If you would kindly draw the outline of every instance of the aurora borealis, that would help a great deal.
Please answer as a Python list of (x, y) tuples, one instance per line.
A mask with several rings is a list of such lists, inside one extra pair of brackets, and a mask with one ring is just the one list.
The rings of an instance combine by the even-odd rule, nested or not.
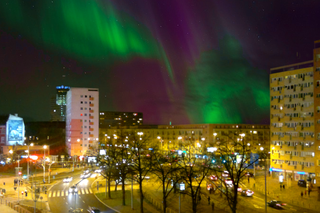
[[(111, 111), (139, 111), (144, 113), (145, 123), (166, 124), (170, 121), (174, 124), (197, 123), (269, 123), (269, 96), (268, 73), (269, 68), (311, 59), (313, 41), (319, 39), (316, 6), (316, 2), (302, 4), (296, 1), (288, 3), (273, 1), (246, 1), (242, 3), (229, 0), (205, 1), (200, 2), (195, 0), (175, 1), (165, 0), (159, 1), (139, 0), (135, 1), (121, 0), (94, 0), (40, 1), (13, 0), (6, 2), (0, 2), (0, 43), (2, 63), (0, 65), (2, 76), (0, 81), (1, 97), (7, 101), (6, 105), (0, 107), (2, 114), (15, 113), (38, 120), (50, 120), (50, 97), (54, 95), (56, 85), (67, 85), (73, 87), (96, 87), (100, 89), (100, 110)], [(310, 21), (314, 23), (306, 26), (302, 21)]]

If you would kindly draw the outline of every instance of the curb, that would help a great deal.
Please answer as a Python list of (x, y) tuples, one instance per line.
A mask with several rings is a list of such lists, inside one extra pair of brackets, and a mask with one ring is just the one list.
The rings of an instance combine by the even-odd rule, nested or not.
[[(101, 200), (97, 197), (95, 193), (93, 193), (96, 198), (97, 199), (104, 205), (109, 208), (115, 211), (116, 212), (121, 213), (121, 212), (111, 207), (106, 204)], [(91, 188), (94, 188), (92, 187), (95, 182), (97, 181), (97, 179), (93, 181), (91, 185)]]

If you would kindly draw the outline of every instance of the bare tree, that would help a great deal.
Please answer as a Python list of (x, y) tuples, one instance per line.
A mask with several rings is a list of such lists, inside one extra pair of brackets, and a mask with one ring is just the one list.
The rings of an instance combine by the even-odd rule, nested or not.
[(149, 172), (150, 172), (152, 163), (151, 162), (150, 156), (148, 148), (149, 139), (149, 135), (147, 135), (141, 131), (142, 132), (132, 132), (129, 137), (128, 141), (131, 155), (131, 160), (130, 167), (132, 170), (132, 172), (136, 174), (135, 179), (138, 183), (139, 184), (140, 200), (140, 212), (142, 213), (144, 212), (143, 205), (144, 197), (143, 195), (142, 184), (146, 177)]
[(178, 164), (177, 159), (171, 154), (164, 156), (162, 152), (161, 151), (159, 152), (155, 152), (152, 156), (152, 173), (156, 175), (162, 186), (163, 212), (166, 213), (167, 203), (167, 199), (169, 195), (174, 189), (179, 180), (180, 179), (177, 179), (180, 168), (177, 164)]
[(210, 158), (197, 158), (193, 155), (189, 152), (190, 153), (185, 156), (183, 156), (179, 163), (180, 165), (181, 171), (180, 169), (182, 179), (186, 185), (186, 190), (188, 190), (192, 200), (192, 211), (195, 213), (197, 212), (197, 207), (198, 203), (197, 200), (201, 195), (200, 193), (201, 185), (210, 173), (212, 169), (212, 162)]
[(255, 158), (255, 161), (250, 161), (252, 155), (250, 143), (247, 142), (244, 133), (238, 135), (232, 134), (228, 135), (228, 139), (224, 141), (218, 143), (217, 149), (214, 153), (213, 161), (215, 164), (214, 170), (215, 176), (218, 180), (213, 182), (220, 191), (221, 194), (224, 195), (228, 203), (229, 208), (233, 213), (237, 213), (238, 197), (238, 191), (241, 187), (240, 184), (243, 178), (247, 177), (248, 171), (247, 169), (255, 162), (259, 160)]
[(106, 198), (108, 193), (109, 200), (111, 197), (111, 189), (110, 191), (111, 181), (115, 179), (116, 179), (116, 171), (115, 173), (116, 165), (116, 153), (115, 140), (117, 140), (113, 137), (107, 136), (107, 140), (105, 140), (104, 145), (107, 149), (106, 155), (105, 157), (100, 159), (100, 163), (102, 167), (102, 171), (101, 174), (106, 180)]

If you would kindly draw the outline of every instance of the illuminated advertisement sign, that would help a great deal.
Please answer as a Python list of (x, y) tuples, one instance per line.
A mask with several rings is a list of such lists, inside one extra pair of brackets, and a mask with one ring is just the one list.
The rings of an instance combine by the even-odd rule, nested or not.
[(7, 140), (7, 145), (23, 145), (24, 141), (25, 133), (25, 128), (24, 124), (23, 119), (17, 116), (11, 115), (9, 115), (9, 118), (6, 124)]

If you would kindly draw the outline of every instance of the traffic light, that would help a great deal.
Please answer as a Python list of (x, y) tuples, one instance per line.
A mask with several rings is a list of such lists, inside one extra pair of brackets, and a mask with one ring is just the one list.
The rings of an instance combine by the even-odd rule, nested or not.
[(18, 173), (20, 177), (22, 174), (22, 172), (20, 171)]

